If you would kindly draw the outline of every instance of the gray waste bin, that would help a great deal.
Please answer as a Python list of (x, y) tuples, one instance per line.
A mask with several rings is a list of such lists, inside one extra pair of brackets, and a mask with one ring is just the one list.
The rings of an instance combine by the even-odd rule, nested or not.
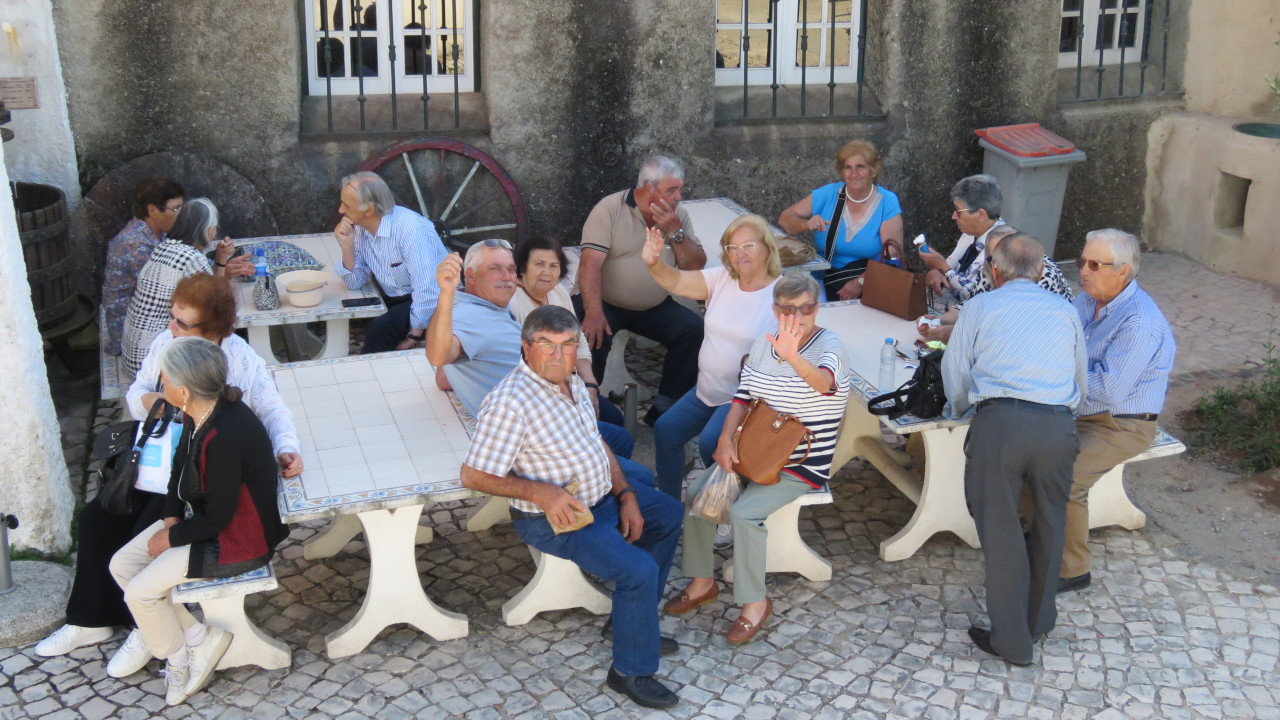
[(1069, 141), (1043, 128), (1037, 123), (980, 129), (976, 131), (980, 138), (979, 143), (985, 149), (984, 172), (997, 180), (1003, 195), (1002, 218), (1018, 229), (1033, 235), (1043, 243), (1048, 256), (1053, 258), (1068, 174), (1071, 166), (1086, 159), (1086, 154)]

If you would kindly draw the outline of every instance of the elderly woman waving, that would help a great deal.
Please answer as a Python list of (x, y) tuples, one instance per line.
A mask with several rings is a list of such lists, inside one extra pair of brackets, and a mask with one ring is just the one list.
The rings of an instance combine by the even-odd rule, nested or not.
[(184, 411), (184, 426), (174, 461), (163, 516), (117, 552), (109, 566), (147, 646), (155, 656), (166, 660), (167, 703), (177, 705), (204, 686), (230, 643), (230, 635), (222, 629), (201, 625), (181, 604), (172, 602), (172, 588), (193, 579), (231, 577), (266, 565), (289, 530), (280, 520), (276, 499), (277, 466), (268, 433), (252, 410), (240, 401), (241, 390), (227, 384), (227, 359), (219, 345), (199, 337), (180, 337), (166, 344), (159, 360), (165, 400)]
[[(772, 613), (772, 602), (765, 596), (765, 579), (767, 530), (763, 522), (769, 515), (812, 489), (824, 487), (829, 478), (836, 437), (851, 385), (846, 350), (836, 333), (815, 325), (819, 287), (813, 277), (788, 275), (777, 281), (773, 291), (773, 310), (778, 322), (776, 334), (761, 337), (753, 344), (713, 457), (724, 470), (731, 470), (736, 458), (733, 436), (754, 399), (764, 400), (773, 410), (795, 416), (815, 435), (807, 458), (802, 447), (791, 458), (799, 464), (785, 466), (776, 485), (748, 484), (730, 510), (735, 541), (734, 600), (744, 606), (726, 636), (729, 643), (740, 644), (751, 640)], [(713, 523), (692, 513), (687, 517), (683, 542), (683, 574), (692, 579), (683, 591), (665, 605), (666, 613), (682, 614), (718, 598), (718, 588), (712, 576), (714, 562), (712, 541)], [(691, 504), (706, 479), (701, 478), (690, 483), (686, 504)]]
[(708, 464), (737, 383), (742, 361), (756, 339), (772, 329), (775, 322), (771, 310), (772, 289), (782, 270), (773, 234), (764, 219), (756, 215), (745, 215), (732, 221), (720, 238), (721, 266), (684, 272), (659, 261), (664, 242), (661, 232), (651, 228), (641, 255), (655, 281), (668, 292), (696, 300), (706, 300), (705, 335), (699, 352), (697, 384), (665, 412), (654, 425), (657, 488), (680, 500), (685, 466), (685, 443), (701, 432), (700, 444), (704, 462)]

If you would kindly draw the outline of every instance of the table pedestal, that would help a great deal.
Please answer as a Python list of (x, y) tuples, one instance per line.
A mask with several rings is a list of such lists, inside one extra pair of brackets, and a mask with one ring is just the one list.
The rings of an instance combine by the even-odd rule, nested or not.
[[(290, 361), (310, 359), (323, 359), (344, 357), (348, 356), (350, 342), (349, 319), (326, 319), (326, 333), (322, 351), (314, 358), (289, 358)], [(249, 344), (269, 366), (278, 363), (271, 345), (270, 332), (271, 327), (290, 328), (294, 325), (281, 325), (275, 326), (255, 325), (247, 328)], [(295, 325), (305, 331), (306, 324)]]
[[(327, 558), (335, 555), (362, 530), (359, 518), (353, 515), (342, 515), (335, 518), (328, 528), (303, 544), (303, 558), (310, 560)], [(414, 542), (419, 545), (430, 543), (433, 539), (432, 527), (418, 526)]]

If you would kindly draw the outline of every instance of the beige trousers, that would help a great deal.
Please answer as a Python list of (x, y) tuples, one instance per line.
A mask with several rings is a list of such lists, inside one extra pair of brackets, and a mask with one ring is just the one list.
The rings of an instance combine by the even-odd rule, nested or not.
[(153, 559), (148, 552), (148, 542), (153, 535), (165, 527), (162, 519), (156, 522), (131, 540), (111, 558), (110, 571), (124, 592), (124, 599), (147, 645), (155, 657), (164, 660), (184, 645), (184, 631), (199, 622), (179, 603), (174, 603), (171, 597), (173, 588), (189, 580), (186, 576), (189, 557), (189, 546), (172, 547)]
[(1091, 554), (1087, 544), (1089, 527), (1088, 492), (1098, 480), (1116, 466), (1146, 450), (1154, 437), (1157, 425), (1155, 421), (1115, 418), (1106, 412), (1075, 419), (1080, 442), (1080, 451), (1075, 462), (1066, 515), (1066, 536), (1060, 576), (1064, 578), (1075, 577), (1090, 572)]

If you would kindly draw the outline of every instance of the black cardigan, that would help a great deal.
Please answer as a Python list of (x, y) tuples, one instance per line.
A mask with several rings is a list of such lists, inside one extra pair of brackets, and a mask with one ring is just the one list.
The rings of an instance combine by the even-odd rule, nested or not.
[[(280, 518), (276, 500), (278, 468), (269, 436), (258, 417), (242, 402), (219, 400), (209, 417), (192, 437), (192, 419), (185, 418), (182, 438), (176, 453), (165, 506), (165, 516), (180, 519), (169, 531), (170, 546), (191, 545), (187, 575), (188, 579), (230, 577), (268, 564), (276, 546), (289, 534)], [(191, 508), (191, 517), (183, 520), (187, 506)]]

